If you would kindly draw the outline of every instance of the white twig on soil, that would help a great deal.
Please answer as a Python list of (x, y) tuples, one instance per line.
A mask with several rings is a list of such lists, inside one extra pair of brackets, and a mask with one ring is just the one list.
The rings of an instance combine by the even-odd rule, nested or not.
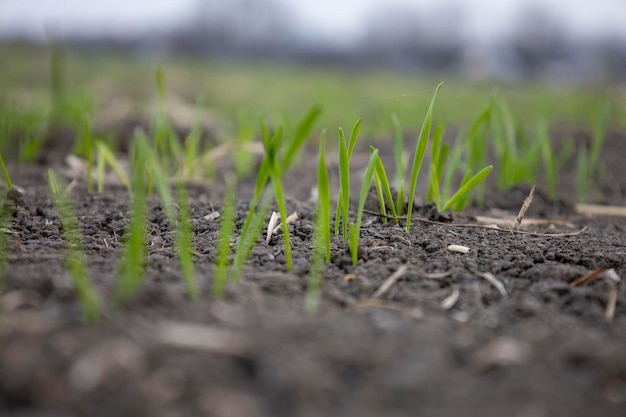
[(475, 275), (483, 278), (486, 280), (496, 288), (503, 298), (507, 298), (508, 294), (503, 283), (499, 280), (492, 274), (488, 272), (472, 271)]
[(440, 304), (441, 308), (445, 309), (443, 310), (448, 310), (452, 308), (456, 304), (458, 300), (460, 295), (460, 291), (456, 288), (454, 288), (451, 294), (444, 299)]
[(519, 230), (524, 217), (526, 213), (532, 202), (535, 193), (536, 183), (534, 183), (531, 188), (529, 194), (524, 201), (522, 206), (517, 216), (516, 221), (513, 227), (514, 230)]
[(267, 229), (266, 238), (266, 244), (269, 244), (270, 241), (274, 230), (276, 228), (280, 218), (280, 216), (278, 212), (273, 211), (270, 218)]
[(208, 221), (212, 221), (218, 219), (220, 216), (220, 212), (218, 211), (214, 211), (208, 214), (203, 217), (203, 220)]
[(406, 264), (404, 264), (397, 269), (391, 276), (389, 276), (372, 297), (374, 299), (379, 297), (387, 291), (406, 271), (408, 268)]
[(249, 348), (247, 340), (241, 335), (234, 332), (198, 324), (170, 321), (163, 321), (157, 324), (152, 333), (152, 338), (159, 343), (172, 347), (179, 348), (203, 351), (213, 353), (240, 356), (245, 356)]
[(626, 207), (585, 204), (576, 204), (576, 211), (581, 214), (592, 215), (612, 216), (617, 217), (626, 217)]
[[(281, 228), (282, 224), (280, 222), (280, 215), (276, 212), (272, 212), (272, 214), (268, 226), (266, 238), (266, 244), (269, 244), (272, 235), (277, 233)], [(286, 219), (287, 224), (295, 223), (299, 219), (297, 212), (292, 212)]]
[(609, 292), (607, 304), (605, 312), (605, 318), (610, 321), (614, 319), (618, 295), (618, 286), (621, 281), (621, 278), (612, 267), (602, 273), (602, 276), (606, 281), (609, 287)]
[(608, 321), (612, 321), (614, 319), (618, 293), (617, 285), (613, 282), (607, 279), (607, 283), (609, 287), (609, 292), (607, 304), (605, 312), (605, 317)]

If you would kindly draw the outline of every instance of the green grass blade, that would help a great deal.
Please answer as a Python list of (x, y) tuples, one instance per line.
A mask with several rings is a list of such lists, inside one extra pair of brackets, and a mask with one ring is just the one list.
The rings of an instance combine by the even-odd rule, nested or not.
[(86, 177), (87, 185), (87, 191), (90, 195), (93, 191), (93, 180), (92, 176), (93, 164), (93, 141), (92, 134), (91, 123), (88, 119), (84, 126), (84, 138), (85, 154), (87, 165), (87, 179)]
[(429, 188), (429, 201), (434, 202), (436, 206), (438, 211), (442, 211), (441, 202), (441, 197), (439, 187), (438, 167), (435, 163), (431, 163), (430, 175)]
[(287, 214), (284, 194), (282, 182), (282, 172), (277, 158), (278, 148), (282, 140), (282, 129), (279, 127), (272, 139), (268, 139), (265, 134), (263, 143), (267, 160), (270, 168), (270, 177), (272, 182), (281, 219), (281, 226), (283, 237), (287, 270), (290, 271), (292, 267), (291, 249), (289, 233), (289, 226), (287, 222)]
[(480, 171), (465, 182), (463, 184), (459, 189), (445, 204), (442, 209), (443, 212), (447, 211), (461, 199), (468, 195), (471, 191), (475, 187), (486, 179), (493, 169), (493, 165), (489, 165)]
[[(339, 129), (339, 168), (340, 188), (339, 192), (338, 205), (341, 204), (341, 209), (343, 241), (345, 243), (348, 237), (348, 220), (349, 210), (350, 188), (349, 161), (349, 156), (348, 149), (343, 131), (340, 127)], [(337, 225), (337, 218), (335, 227), (336, 235), (338, 230)]]
[[(494, 105), (494, 100), (490, 99), (488, 103), (474, 121), (465, 139), (465, 144), (468, 150), (468, 157), (467, 164), (470, 170), (476, 172), (486, 165), (487, 161), (487, 156), (488, 146), (487, 142), (488, 134), (491, 122)], [(482, 205), (484, 198), (484, 184), (479, 184), (476, 191), (478, 203)]]
[(330, 247), (330, 189), (328, 176), (328, 172), (325, 160), (326, 131), (324, 129), (321, 135), (319, 148), (318, 165), (318, 192), (319, 196), (313, 246), (313, 254), (311, 262), (311, 269), (305, 302), (305, 309), (310, 312), (315, 311), (318, 307), (321, 295), (321, 286), (323, 278), (324, 268), (324, 263), (330, 263), (331, 258)]
[(177, 201), (180, 213), (178, 215), (168, 180), (163, 174), (164, 170), (148, 143), (144, 135), (139, 134), (135, 139), (138, 151), (142, 154), (146, 164), (146, 169), (150, 173), (164, 210), (168, 222), (174, 236), (174, 245), (182, 270), (188, 293), (191, 299), (195, 299), (199, 295), (195, 277), (194, 264), (192, 256), (192, 247), (193, 243), (192, 235), (189, 223), (189, 212), (186, 191), (182, 184), (178, 184), (177, 191), (178, 197)]
[(110, 166), (115, 174), (130, 193), (131, 191), (131, 185), (128, 176), (115, 156), (108, 146), (103, 142), (99, 141), (96, 146), (98, 153), (98, 192), (103, 192), (103, 188), (104, 170), (106, 165)]
[[(399, 224), (398, 214), (398, 210), (395, 206), (388, 178), (382, 159), (378, 155), (376, 162), (376, 168), (374, 176), (377, 186), (378, 197), (381, 202), (381, 214), (382, 212), (385, 216), (387, 212), (382, 210), (385, 206), (383, 196), (386, 198), (395, 224)], [(370, 156), (376, 150), (371, 146), (370, 146)], [(379, 186), (382, 190), (378, 191)]]
[(266, 220), (270, 204), (273, 194), (267, 192), (260, 201), (257, 211), (250, 210), (248, 215), (251, 220), (249, 228), (244, 231), (240, 234), (239, 241), (235, 253), (233, 265), (233, 270), (230, 281), (235, 283), (239, 280), (246, 262), (250, 256), (251, 252), (259, 237), (261, 231)]
[(193, 241), (191, 225), (191, 220), (187, 192), (185, 186), (180, 182), (177, 187), (178, 203), (180, 210), (180, 216), (177, 229), (175, 232), (175, 244), (187, 290), (191, 299), (196, 299), (199, 295), (195, 274), (195, 268), (193, 256)]
[(303, 118), (298, 125), (293, 135), (289, 141), (287, 148), (280, 162), (280, 166), (281, 172), (287, 172), (294, 162), (297, 156), (306, 142), (313, 126), (321, 113), (321, 109), (318, 107), (313, 107)]
[(363, 212), (373, 177), (376, 170), (376, 167), (379, 155), (377, 148), (370, 154), (370, 158), (365, 172), (360, 194), (359, 205), (358, 205), (356, 226), (353, 227), (351, 222), (351, 229), (353, 228), (350, 233), (350, 249), (352, 256), (352, 260), (353, 266), (356, 266), (358, 259), (358, 244), (362, 222)]
[(91, 281), (84, 251), (83, 241), (78, 220), (73, 210), (71, 200), (64, 190), (60, 187), (59, 182), (51, 168), (48, 172), (49, 182), (58, 215), (62, 225), (64, 240), (66, 241), (68, 254), (66, 261), (66, 268), (72, 279), (80, 304), (84, 320), (93, 323), (98, 321), (100, 317), (100, 305), (97, 294)]
[(12, 190), (13, 189), (13, 185), (9, 174), (5, 164), (4, 159), (1, 152), (0, 153), (0, 167), (2, 171), (8, 190)]
[(591, 179), (590, 179), (589, 175), (590, 170), (589, 157), (586, 148), (583, 147), (582, 146), (578, 152), (576, 177), (577, 181), (577, 187), (578, 201), (583, 203), (587, 203)]
[(115, 298), (118, 305), (126, 301), (134, 295), (140, 287), (144, 280), (147, 252), (147, 244), (146, 225), (148, 221), (146, 209), (147, 205), (145, 177), (145, 160), (139, 151), (136, 143), (134, 143), (131, 152), (133, 188), (130, 212), (130, 220), (124, 234), (124, 241), (122, 249), (122, 258), (118, 280), (116, 284)]
[(441, 190), (440, 195), (444, 197), (444, 199), (451, 195), (453, 183), (458, 172), (462, 170), (462, 164), (461, 157), (462, 159), (463, 148), (462, 137), (458, 136), (455, 142), (449, 157), (449, 162), (445, 168), (445, 179), (443, 182), (443, 190)]
[(379, 204), (379, 209), (381, 214), (383, 224), (388, 224), (387, 217), (387, 213), (382, 186), (381, 182), (379, 177), (375, 173), (374, 178), (375, 187)]
[(394, 155), (396, 170), (394, 181), (394, 186), (397, 190), (397, 195), (396, 204), (397, 214), (401, 215), (402, 213), (404, 202), (405, 175), (406, 175), (405, 169), (403, 135), (402, 130), (398, 116), (394, 113), (390, 113), (393, 128), (394, 150)]
[(216, 262), (217, 267), (213, 287), (213, 294), (215, 298), (222, 298), (226, 287), (229, 262), (229, 256), (231, 252), (231, 240), (233, 236), (236, 206), (235, 183), (236, 182), (232, 181), (227, 184), (222, 212), (219, 235), (217, 259)]
[[(440, 156), (442, 145), (441, 145), (443, 133), (443, 126), (439, 125), (435, 130), (431, 144), (431, 165), (434, 164), (435, 166), (435, 170), (431, 169), (430, 174), (429, 185), (426, 202), (433, 202), (439, 197), (438, 184), (438, 180), (440, 177), (440, 168), (439, 162)], [(434, 181), (437, 181), (437, 195), (435, 195), (434, 185)]]
[(441, 88), (443, 83), (440, 83), (436, 88), (422, 125), (413, 158), (413, 162), (411, 174), (411, 179), (409, 191), (409, 201), (407, 211), (407, 217), (406, 232), (409, 233), (411, 225), (411, 219), (415, 195), (415, 190), (416, 184), (428, 143), (432, 122), (432, 116), (434, 105), (437, 95)]
[(318, 227), (322, 228), (322, 233), (320, 237), (323, 243), (326, 262), (330, 262), (330, 210), (331, 206), (330, 197), (330, 189), (328, 171), (325, 159), (326, 130), (323, 130), (321, 135), (319, 149), (317, 178), (319, 199), (318, 206)]
[(196, 174), (195, 169), (195, 165), (200, 153), (201, 127), (199, 120), (196, 120), (191, 130), (185, 139), (185, 157), (183, 169), (183, 175), (188, 178), (194, 178)]
[(350, 160), (356, 145), (357, 140), (360, 132), (362, 121), (362, 119), (358, 119), (353, 128), (351, 133), (350, 140), (348, 146), (348, 160)]
[(544, 170), (546, 179), (546, 183), (550, 196), (554, 199), (556, 199), (558, 194), (558, 168), (556, 156), (555, 156), (552, 142), (549, 136), (548, 128), (546, 123), (542, 121), (538, 123), (537, 130), (538, 141), (541, 145), (541, 152), (544, 165)]

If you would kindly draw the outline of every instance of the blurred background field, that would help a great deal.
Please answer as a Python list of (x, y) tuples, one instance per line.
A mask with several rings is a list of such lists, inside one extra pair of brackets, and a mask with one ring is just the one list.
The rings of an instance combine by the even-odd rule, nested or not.
[[(434, 112), (434, 123), (445, 123), (451, 132), (466, 130), (492, 97), (508, 104), (517, 128), (523, 131), (540, 123), (590, 131), (605, 103), (609, 105), (609, 126), (620, 131), (626, 124), (626, 23), (626, 3), (615, 0), (600, 0), (591, 5), (586, 2), (506, 0), (495, 5), (481, 0), (432, 2), (422, 0), (346, 2), (313, 2), (242, 0), (223, 2), (212, 0), (89, 3), (66, 0), (53, 3), (35, 0), (0, 2), (0, 113), (5, 131), (3, 146), (30, 135), (35, 142), (45, 140), (45, 131), (57, 125), (76, 132), (88, 118), (98, 136), (117, 135), (138, 125), (149, 126), (158, 110), (158, 98), (155, 77), (158, 68), (164, 69), (169, 119), (184, 132), (200, 122), (206, 134), (218, 142), (258, 139), (257, 114), (262, 114), (270, 123), (290, 125), (315, 104), (323, 110), (317, 128), (327, 127), (333, 136), (339, 126), (350, 127), (357, 118), (363, 118), (363, 134), (370, 140), (391, 139), (393, 131), (390, 114), (396, 112), (405, 132), (417, 133), (435, 84), (445, 82)], [(16, 129), (33, 131), (15, 136)]]

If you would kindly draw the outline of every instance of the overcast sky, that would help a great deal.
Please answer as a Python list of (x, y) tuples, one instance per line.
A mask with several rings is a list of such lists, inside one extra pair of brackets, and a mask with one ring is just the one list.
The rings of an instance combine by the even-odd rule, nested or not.
[[(565, 25), (577, 33), (585, 35), (596, 35), (611, 34), (621, 36), (626, 42), (626, 0), (391, 0), (278, 0), (290, 9), (300, 28), (305, 29), (311, 36), (348, 41), (357, 37), (365, 28), (365, 22), (376, 12), (395, 4), (406, 5), (427, 16), (443, 4), (453, 4), (466, 10), (467, 17), (463, 31), (480, 39), (496, 36), (511, 25), (518, 11), (525, 6), (532, 5), (548, 9)], [(61, 35), (72, 33), (102, 34), (122, 36), (140, 34), (155, 28), (169, 28), (183, 23), (192, 16), (200, 0), (0, 0), (0, 36), (19, 34), (42, 40), (46, 40), (46, 31)]]

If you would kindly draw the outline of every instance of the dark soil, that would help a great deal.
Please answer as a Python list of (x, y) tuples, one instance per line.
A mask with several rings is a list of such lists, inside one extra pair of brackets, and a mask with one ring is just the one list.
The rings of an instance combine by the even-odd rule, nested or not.
[[(149, 253), (145, 286), (122, 310), (111, 303), (128, 214), (128, 195), (112, 186), (103, 195), (88, 195), (81, 183), (73, 192), (91, 272), (107, 313), (99, 325), (84, 325), (72, 282), (64, 267), (66, 248), (46, 184), (45, 166), (13, 168), (14, 181), (25, 189), (22, 198), (14, 199), (0, 339), (0, 415), (21, 416), (412, 416), (624, 416), (626, 404), (626, 296), (623, 283), (617, 284), (617, 303), (613, 319), (605, 317), (612, 284), (604, 276), (577, 287), (572, 282), (599, 268), (613, 268), (619, 277), (626, 278), (626, 219), (578, 215), (568, 196), (573, 189), (571, 167), (562, 172), (563, 201), (553, 202), (540, 189), (527, 217), (555, 219), (552, 225), (526, 226), (524, 230), (545, 233), (568, 233), (589, 226), (583, 234), (566, 237), (546, 237), (453, 226), (457, 223), (479, 224), (475, 216), (497, 216), (503, 208), (514, 216), (528, 192), (528, 187), (504, 192), (488, 187), (486, 207), (458, 215), (439, 215), (429, 207), (419, 206), (416, 216), (445, 223), (436, 225), (415, 220), (410, 234), (369, 214), (365, 217), (359, 263), (353, 269), (346, 247), (339, 238), (333, 238), (332, 263), (326, 267), (320, 311), (309, 315), (303, 309), (310, 266), (313, 206), (307, 199), (314, 182), (314, 157), (304, 156), (301, 166), (287, 181), (289, 211), (297, 210), (300, 218), (291, 228), (294, 269), (286, 272), (280, 234), (267, 245), (261, 238), (239, 284), (228, 288), (225, 298), (218, 301), (211, 296), (219, 221), (204, 218), (221, 207), (222, 189), (217, 185), (189, 187), (197, 277), (203, 294), (197, 301), (189, 301), (172, 245), (172, 236), (157, 200), (150, 204)], [(607, 141), (604, 154), (606, 184), (599, 184), (597, 197), (604, 203), (625, 206), (624, 135), (612, 133)], [(409, 268), (381, 297), (371, 298), (384, 281), (404, 264)], [(506, 295), (481, 276), (488, 272), (504, 284)], [(469, 246), (468, 254), (447, 252), (449, 243)], [(458, 290), (458, 301), (445, 309), (441, 303)], [(242, 197), (236, 226), (241, 228), (246, 206)], [(361, 168), (355, 154), (355, 173)]]

